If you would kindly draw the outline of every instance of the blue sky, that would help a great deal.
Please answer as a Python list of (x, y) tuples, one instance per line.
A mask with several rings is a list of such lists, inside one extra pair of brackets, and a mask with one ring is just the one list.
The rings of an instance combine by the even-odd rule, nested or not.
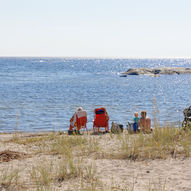
[(45, 56), (88, 57), (124, 57), (128, 58), (171, 57), (191, 57), (191, 0), (0, 0), (0, 56)]

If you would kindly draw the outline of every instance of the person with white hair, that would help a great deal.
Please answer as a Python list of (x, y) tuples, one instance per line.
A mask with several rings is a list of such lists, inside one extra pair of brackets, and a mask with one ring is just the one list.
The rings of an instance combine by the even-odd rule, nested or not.
[(84, 109), (82, 107), (78, 107), (77, 110), (78, 111), (82, 111)]
[(82, 107), (78, 107), (76, 111), (70, 120), (70, 126), (68, 132), (69, 135), (74, 134), (74, 130), (73, 130), (76, 126), (76, 131), (75, 129), (76, 134), (80, 134), (80, 130), (82, 127), (86, 128), (87, 131), (86, 122), (87, 124), (87, 112), (85, 110), (84, 111)]

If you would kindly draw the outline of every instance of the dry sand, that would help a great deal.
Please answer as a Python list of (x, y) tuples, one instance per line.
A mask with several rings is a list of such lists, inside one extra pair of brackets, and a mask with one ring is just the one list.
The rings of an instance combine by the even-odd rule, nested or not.
[[(84, 159), (89, 163), (93, 163), (97, 169), (96, 175), (104, 184), (114, 188), (112, 190), (132, 190), (139, 191), (150, 190), (185, 191), (191, 191), (191, 158), (183, 158), (175, 159), (169, 158), (165, 160), (158, 160), (136, 161), (124, 160), (102, 159), (95, 159), (95, 153)], [(35, 184), (30, 178), (30, 174), (32, 167), (38, 164), (43, 164), (45, 161), (55, 163), (61, 159), (60, 155), (53, 155), (49, 154), (37, 153), (35, 146), (31, 145), (31, 146), (9, 142), (8, 141), (13, 138), (13, 134), (0, 134), (0, 176), (2, 176), (5, 171), (10, 171), (14, 169), (19, 169), (20, 181), (20, 186), (15, 187), (13, 185), (7, 189), (0, 184), (0, 191), (5, 190), (36, 190)], [(114, 140), (109, 134), (96, 136), (92, 135), (86, 135), (93, 137), (98, 140), (99, 144), (103, 145), (103, 149), (112, 149), (116, 151), (118, 148), (117, 144), (113, 141)], [(68, 180), (61, 183), (55, 183), (51, 190), (69, 190), (69, 188), (75, 190), (79, 190), (71, 185), (76, 181), (72, 180)], [(11, 158), (6, 162), (2, 160), (2, 153), (6, 154), (6, 150), (17, 152), (18, 156)], [(22, 138), (29, 136), (39, 136), (39, 134), (29, 134), (23, 133), (18, 136)], [(67, 136), (66, 134), (61, 136)], [(11, 155), (10, 151), (8, 154)]]

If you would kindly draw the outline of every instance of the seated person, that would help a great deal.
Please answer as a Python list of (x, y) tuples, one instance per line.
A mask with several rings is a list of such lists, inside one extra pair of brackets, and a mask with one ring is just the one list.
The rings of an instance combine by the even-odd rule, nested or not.
[(102, 106), (101, 109), (105, 111), (106, 121), (106, 132), (109, 132), (109, 117), (105, 107)]
[(143, 133), (150, 133), (151, 131), (151, 119), (150, 118), (146, 118), (147, 112), (145, 111), (141, 111), (141, 118), (139, 120), (139, 126), (141, 129)]
[(76, 128), (76, 118), (75, 113), (74, 113), (70, 120), (70, 126), (68, 132), (69, 135), (73, 134), (73, 130), (75, 126)]
[(75, 126), (77, 129), (77, 133), (80, 134), (80, 130), (82, 126), (85, 126), (86, 130), (87, 129), (86, 125), (87, 121), (87, 112), (82, 109), (84, 108), (80, 107), (79, 107), (70, 120), (70, 126), (68, 132), (68, 134), (73, 134), (73, 130)]
[(109, 117), (105, 107), (101, 106), (103, 107), (95, 109), (93, 125), (94, 130), (95, 132), (95, 128), (98, 128), (98, 132), (99, 132), (99, 128), (102, 127), (104, 127), (106, 132), (109, 132)]
[(138, 114), (139, 116), (138, 112), (135, 112), (134, 115), (135, 119), (134, 117), (133, 130), (135, 132), (139, 131), (138, 130), (139, 124), (139, 119)]

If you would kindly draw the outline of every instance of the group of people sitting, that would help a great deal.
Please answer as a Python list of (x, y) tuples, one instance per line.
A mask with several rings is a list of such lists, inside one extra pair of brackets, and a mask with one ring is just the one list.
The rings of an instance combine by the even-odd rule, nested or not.
[[(74, 114), (70, 120), (70, 126), (68, 132), (69, 135), (76, 134), (80, 134), (80, 131), (82, 128), (87, 131), (87, 125), (86, 127), (87, 119), (87, 112), (81, 107), (79, 107)], [(105, 107), (99, 107), (101, 108), (96, 108), (94, 111), (93, 130), (95, 132), (99, 132), (100, 130), (100, 128), (105, 128), (105, 132), (108, 133), (109, 131), (109, 117)], [(147, 114), (146, 111), (142, 111), (141, 114), (141, 118), (139, 118), (139, 116), (137, 112), (134, 113), (135, 118), (134, 119), (133, 127), (133, 131), (136, 132), (141, 130), (143, 133), (149, 133), (151, 129), (151, 122), (150, 118), (147, 118), (146, 115)]]
[[(87, 125), (86, 127), (87, 119), (87, 112), (81, 107), (79, 107), (70, 120), (70, 126), (68, 132), (69, 135), (74, 134), (74, 131), (76, 134), (80, 134), (80, 129), (82, 128), (86, 130), (87, 132)], [(105, 128), (105, 131), (106, 133), (109, 132), (109, 117), (105, 107), (100, 107), (102, 108), (97, 108), (94, 110), (94, 114), (93, 127), (94, 132), (99, 132), (99, 130), (101, 127)]]
[(150, 133), (151, 129), (151, 119), (146, 117), (147, 116), (147, 112), (145, 111), (141, 111), (141, 118), (139, 118), (139, 116), (138, 112), (136, 112), (134, 113), (134, 117), (133, 130), (134, 132), (141, 131), (144, 133)]

